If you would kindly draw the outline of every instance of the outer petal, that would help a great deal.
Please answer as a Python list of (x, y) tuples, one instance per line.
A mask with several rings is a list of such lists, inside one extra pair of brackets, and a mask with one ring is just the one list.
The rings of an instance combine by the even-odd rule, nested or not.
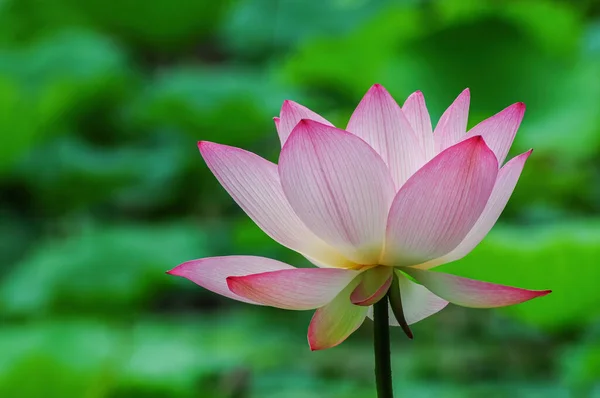
[[(409, 325), (416, 323), (440, 311), (446, 307), (449, 302), (432, 293), (425, 287), (412, 281), (402, 274), (402, 272), (395, 270), (398, 276), (404, 314), (405, 319)], [(390, 326), (400, 326), (397, 321), (390, 306), (389, 310)], [(370, 307), (368, 316), (372, 319), (372, 309)]]
[(186, 262), (167, 272), (169, 274), (183, 277), (209, 290), (221, 295), (240, 301), (255, 304), (259, 304), (253, 301), (235, 294), (228, 287), (226, 281), (227, 277), (253, 274), (272, 271), (296, 269), (290, 265), (274, 260), (262, 257), (250, 256), (224, 256), (199, 259)]
[(502, 165), (508, 153), (524, 115), (525, 107), (525, 103), (517, 103), (512, 105), (495, 115), (481, 122), (470, 130), (467, 134), (467, 138), (479, 135), (483, 136), (488, 146), (492, 149), (496, 156), (500, 165)]
[(359, 285), (355, 288), (350, 297), (352, 303), (356, 305), (369, 306), (379, 301), (387, 292), (392, 282), (393, 270), (391, 267), (379, 266), (378, 267), (372, 268), (362, 273)]
[(348, 123), (347, 130), (361, 138), (374, 148), (389, 167), (397, 189), (420, 167), (426, 162), (425, 151), (402, 110), (389, 93), (381, 85), (377, 84), (370, 88), (355, 110)]
[(330, 348), (336, 346), (341, 343), (357, 329), (363, 322), (365, 318), (369, 307), (353, 305), (350, 301), (350, 295), (360, 281), (356, 278), (353, 282), (348, 285), (332, 302), (316, 311), (309, 326), (308, 333), (308, 339), (311, 350), (320, 350)]
[(348, 266), (349, 262), (340, 255), (332, 248), (316, 236), (305, 226), (292, 209), (283, 193), (276, 165), (252, 153), (241, 149), (204, 141), (199, 143), (199, 149), (208, 166), (221, 184), (238, 204), (252, 219), (258, 226), (277, 242), (291, 249), (299, 252), (320, 262), (334, 266)]
[(328, 268), (296, 268), (255, 274), (244, 276), (231, 276), (227, 278), (227, 283), (230, 290), (237, 295), (262, 304), (284, 309), (297, 310), (304, 310), (317, 308), (327, 304), (335, 298), (360, 272), (351, 270)]
[(470, 98), (470, 91), (468, 88), (463, 91), (443, 114), (435, 128), (434, 136), (436, 153), (438, 153), (464, 139), (467, 127)]
[(473, 137), (446, 150), (434, 158), (407, 181), (395, 198), (390, 211), (387, 228), (385, 252), (382, 264), (397, 266), (418, 264), (450, 252), (462, 241), (480, 216), (492, 191), (498, 171), (496, 159), (481, 137)]
[(437, 295), (455, 304), (466, 307), (479, 308), (490, 308), (507, 306), (516, 304), (549, 294), (551, 290), (529, 290), (502, 285), (479, 281), (438, 272), (422, 270), (407, 267), (401, 269)]
[(486, 206), (478, 220), (462, 242), (452, 251), (446, 255), (417, 266), (417, 268), (427, 269), (463, 258), (475, 248), (485, 237), (494, 225), (505, 207), (516, 185), (526, 161), (532, 152), (531, 150), (523, 154), (519, 155), (512, 159), (503, 166), (498, 173), (498, 177)]
[(308, 119), (320, 122), (320, 123), (332, 126), (332, 124), (321, 116), (307, 108), (291, 100), (286, 100), (283, 104), (280, 113), (280, 117), (275, 123), (280, 139), (282, 147), (298, 122), (303, 119)]
[(435, 156), (434, 138), (432, 130), (431, 118), (427, 109), (424, 97), (421, 91), (416, 91), (408, 97), (403, 106), (402, 110), (411, 125), (413, 130), (416, 134), (422, 148), (424, 148), (427, 161)]
[(309, 120), (304, 120), (299, 123), (290, 136), (281, 153), (279, 168), (283, 189), (293, 209), (303, 222), (317, 235), (337, 249), (349, 259), (360, 264), (376, 264), (379, 258), (384, 236), (387, 213), (394, 194), (393, 184), (388, 170), (379, 156), (363, 141), (357, 137), (344, 131)]

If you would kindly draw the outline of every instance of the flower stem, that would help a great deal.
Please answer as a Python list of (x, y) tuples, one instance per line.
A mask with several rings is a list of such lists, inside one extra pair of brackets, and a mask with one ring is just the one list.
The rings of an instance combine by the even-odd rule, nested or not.
[(373, 305), (374, 333), (375, 369), (377, 392), (377, 398), (393, 398), (392, 377), (390, 351), (390, 338), (389, 325), (388, 302), (387, 297), (385, 297)]

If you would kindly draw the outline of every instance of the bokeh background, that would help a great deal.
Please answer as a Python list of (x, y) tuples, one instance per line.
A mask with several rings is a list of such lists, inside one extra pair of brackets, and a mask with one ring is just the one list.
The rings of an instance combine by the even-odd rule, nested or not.
[(396, 394), (417, 397), (600, 397), (600, 5), (598, 1), (525, 1), (209, 0), (51, 0), (2, 0), (0, 12), (0, 397), (189, 398), (374, 398), (370, 321), (338, 348), (311, 354), (305, 338), (311, 313), (253, 307), (229, 301), (163, 272), (188, 259), (225, 254), (259, 254), (303, 266), (303, 258), (274, 243), (250, 221), (217, 183), (197, 152), (196, 140), (208, 140), (243, 147), (276, 162), (280, 145), (271, 119), (285, 98), (304, 103), (342, 127), (369, 85), (381, 82), (401, 103), (413, 90), (423, 90), (434, 122), (464, 87), (472, 88), (470, 126), (519, 100), (529, 106), (512, 151), (514, 155), (536, 148), (498, 225), (469, 257), (442, 268), (455, 274), (526, 287), (555, 290), (550, 296), (504, 310), (468, 310), (453, 306), (414, 326), (415, 340), (410, 343), (399, 330), (392, 331)]

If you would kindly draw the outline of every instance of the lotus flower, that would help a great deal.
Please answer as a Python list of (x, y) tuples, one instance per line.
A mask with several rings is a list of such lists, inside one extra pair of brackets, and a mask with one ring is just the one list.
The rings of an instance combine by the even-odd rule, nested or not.
[(337, 346), (357, 329), (371, 313), (371, 306), (387, 294), (403, 304), (401, 313), (392, 308), (391, 325), (410, 325), (442, 310), (450, 302), (464, 307), (489, 308), (517, 304), (549, 293), (483, 282), (429, 270), (436, 266), (463, 258), (482, 240), (496, 222), (514, 189), (531, 150), (504, 162), (525, 111), (524, 103), (515, 103), (466, 132), (470, 94), (467, 88), (444, 113), (434, 130), (421, 92), (412, 93), (401, 108), (381, 85), (373, 85), (366, 94), (352, 115), (345, 130), (336, 128), (321, 116), (292, 101), (284, 101), (279, 118), (274, 118), (282, 147), (278, 165), (242, 149), (204, 141), (199, 143), (199, 149), (208, 166), (225, 189), (262, 230), (274, 240), (306, 257), (316, 268), (299, 268), (271, 259), (252, 256), (232, 256), (205, 258), (186, 262), (170, 271), (216, 293), (243, 302), (292, 310), (316, 310), (309, 326), (308, 341), (312, 351)]

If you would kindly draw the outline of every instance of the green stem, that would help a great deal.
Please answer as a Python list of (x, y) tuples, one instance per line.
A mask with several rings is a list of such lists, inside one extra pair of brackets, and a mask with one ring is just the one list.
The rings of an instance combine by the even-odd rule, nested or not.
[(390, 339), (389, 326), (388, 303), (387, 297), (383, 297), (381, 300), (373, 305), (374, 333), (375, 369), (377, 392), (377, 398), (393, 398), (392, 377), (390, 351)]

